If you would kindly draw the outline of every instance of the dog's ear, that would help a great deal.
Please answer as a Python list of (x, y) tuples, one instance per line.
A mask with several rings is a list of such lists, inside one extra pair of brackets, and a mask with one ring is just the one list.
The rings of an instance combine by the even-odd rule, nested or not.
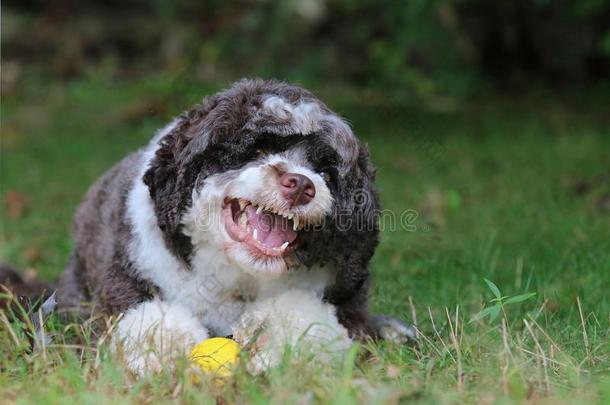
[(174, 128), (160, 139), (158, 148), (143, 177), (143, 181), (147, 185), (154, 207), (159, 227), (162, 231), (167, 245), (177, 257), (188, 263), (188, 259), (192, 251), (192, 246), (189, 238), (181, 232), (181, 217), (191, 202), (191, 193), (197, 179), (199, 168), (193, 158), (194, 153), (189, 146), (194, 142), (202, 145), (209, 136), (206, 122), (206, 118), (216, 105), (216, 97), (205, 98), (203, 103), (182, 114), (178, 119)]
[(344, 182), (340, 188), (340, 194), (336, 200), (336, 216), (333, 220), (334, 228), (329, 238), (320, 249), (326, 251), (327, 256), (332, 257), (338, 271), (334, 285), (326, 293), (326, 298), (332, 303), (337, 305), (348, 300), (360, 291), (368, 288), (369, 271), (368, 266), (378, 243), (379, 227), (378, 223), (379, 211), (379, 202), (378, 195), (374, 182), (374, 170), (368, 155), (368, 151), (364, 145), (359, 145), (359, 152), (357, 160), (345, 177)]
[(352, 252), (349, 263), (345, 263), (343, 271), (347, 271), (349, 280), (363, 279), (368, 278), (368, 264), (378, 243), (379, 226), (378, 221), (380, 204), (377, 190), (374, 182), (375, 172), (370, 160), (366, 145), (360, 144), (357, 162), (349, 177), (349, 184), (346, 188), (346, 194), (344, 198), (350, 218), (350, 228), (345, 235), (350, 242), (347, 249)]

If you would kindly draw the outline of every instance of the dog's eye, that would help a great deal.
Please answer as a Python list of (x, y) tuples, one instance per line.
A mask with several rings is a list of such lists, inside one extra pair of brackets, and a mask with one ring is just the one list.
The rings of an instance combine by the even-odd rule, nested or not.
[(268, 155), (269, 153), (266, 149), (262, 148), (259, 148), (255, 150), (255, 152), (256, 156), (260, 158), (260, 157), (264, 157)]
[(325, 171), (319, 173), (322, 177), (326, 183), (330, 183), (332, 179), (332, 177), (330, 173)]

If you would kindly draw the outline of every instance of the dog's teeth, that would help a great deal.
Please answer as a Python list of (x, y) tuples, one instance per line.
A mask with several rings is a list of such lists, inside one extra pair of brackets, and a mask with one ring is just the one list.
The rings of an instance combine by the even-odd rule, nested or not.
[(258, 241), (257, 229), (254, 229), (253, 234), (253, 238)]
[(282, 251), (282, 252), (288, 247), (289, 243), (290, 242), (284, 242), (280, 247), (280, 251)]
[(288, 220), (289, 219), (293, 219), (293, 217), (294, 215), (290, 213), (287, 215)]
[(248, 205), (248, 201), (243, 199), (239, 199), (239, 202), (240, 210), (242, 210)]
[(293, 230), (296, 231), (299, 229), (299, 218), (298, 216), (294, 216), (293, 221)]
[(256, 211), (257, 216), (259, 214), (263, 211), (263, 206), (258, 206), (257, 210)]

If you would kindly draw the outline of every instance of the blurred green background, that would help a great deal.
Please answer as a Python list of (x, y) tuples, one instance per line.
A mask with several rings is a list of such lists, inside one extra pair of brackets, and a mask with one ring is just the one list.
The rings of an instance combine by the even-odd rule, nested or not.
[[(0, 261), (14, 263), (27, 276), (53, 280), (62, 272), (72, 244), (70, 230), (74, 209), (91, 183), (126, 154), (147, 143), (154, 131), (204, 97), (243, 77), (280, 78), (309, 88), (351, 123), (355, 133), (368, 144), (378, 172), (378, 183), (383, 207), (398, 214), (410, 211), (413, 229), (385, 229), (372, 263), (374, 279), (373, 309), (418, 325), (432, 346), (423, 345), (421, 358), (402, 347), (378, 354), (379, 363), (367, 362), (360, 370), (379, 388), (371, 398), (386, 392), (397, 398), (417, 399), (423, 386), (430, 403), (497, 402), (498, 398), (536, 402), (536, 395), (558, 395), (548, 403), (572, 403), (610, 397), (610, 150), (610, 0), (502, 0), (394, 1), (350, 0), (224, 1), (64, 0), (48, 1), (4, 1), (1, 7)], [(0, 356), (8, 360), (0, 366), (0, 396), (12, 402), (65, 402), (65, 395), (92, 400), (88, 390), (97, 388), (102, 402), (114, 402), (126, 394), (121, 381), (114, 398), (102, 379), (82, 384), (80, 365), (32, 375), (8, 342)], [(506, 296), (535, 292), (535, 299), (508, 307), (505, 314), (516, 352), (528, 347), (529, 354), (509, 368), (498, 355), (504, 351), (498, 323), (466, 323), (493, 298), (482, 278), (492, 279)], [(282, 402), (311, 385), (298, 368), (289, 367), (285, 378), (272, 377), (268, 386), (255, 379), (241, 402), (274, 395)], [(464, 330), (463, 349), (467, 391), (457, 390), (451, 353), (441, 338), (449, 333), (446, 316), (459, 308)], [(551, 337), (542, 343), (551, 357), (561, 347), (547, 386), (541, 388), (538, 349), (523, 327), (522, 319), (536, 319)], [(346, 387), (369, 387), (322, 375), (315, 384), (317, 401), (343, 403)], [(386, 367), (399, 367), (401, 379), (382, 384)], [(523, 376), (522, 388), (506, 391), (507, 377)], [(175, 388), (152, 384), (164, 399), (174, 398)], [(367, 397), (354, 388), (352, 399)], [(186, 390), (200, 399), (200, 390)], [(3, 331), (1, 342), (11, 341)]]
[(562, 88), (577, 85), (590, 85), (607, 78), (610, 65), (610, 3), (606, 0), (520, 0), (510, 1), (454, 0), (426, 1), (323, 0), (251, 1), (141, 0), (111, 1), (73, 0), (35, 1), (4, 1), (2, 21), (3, 90), (7, 95), (13, 93), (23, 71), (35, 67), (43, 68), (56, 80), (65, 80), (86, 75), (101, 75), (114, 78), (133, 78), (160, 72), (175, 79), (187, 78), (202, 82), (224, 83), (242, 76), (278, 77), (319, 87), (324, 83), (344, 84), (349, 86), (381, 88), (393, 92), (408, 92), (419, 97), (430, 97), (435, 95), (470, 96), (491, 86), (495, 89), (511, 90), (543, 86)]

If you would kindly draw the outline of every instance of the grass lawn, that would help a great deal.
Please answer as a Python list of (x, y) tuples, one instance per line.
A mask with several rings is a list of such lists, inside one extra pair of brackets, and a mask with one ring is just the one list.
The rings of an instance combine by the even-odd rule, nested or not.
[[(52, 319), (48, 333), (56, 334), (53, 346), (28, 355), (22, 325), (0, 318), (0, 403), (164, 403), (179, 399), (186, 402), (295, 403), (407, 402), (424, 403), (610, 403), (610, 122), (603, 112), (608, 99), (557, 99), (534, 94), (520, 99), (493, 98), (458, 105), (446, 99), (422, 103), (358, 90), (320, 89), (320, 96), (351, 121), (356, 133), (368, 143), (377, 169), (383, 207), (397, 214), (407, 212), (413, 226), (406, 230), (386, 226), (372, 265), (375, 282), (371, 300), (375, 311), (391, 314), (417, 326), (422, 334), (417, 348), (381, 344), (356, 347), (341, 364), (326, 367), (303, 359), (288, 360), (264, 377), (252, 377), (239, 370), (231, 383), (220, 385), (205, 381), (200, 385), (193, 384), (182, 369), (133, 382), (86, 326), (64, 325)], [(124, 154), (145, 143), (157, 127), (216, 88), (155, 77), (116, 83), (94, 78), (62, 84), (34, 76), (25, 80), (18, 94), (2, 97), (2, 151), (0, 181), (0, 260), (11, 262), (48, 281), (60, 275), (70, 247), (70, 223), (76, 205), (90, 183)], [(496, 319), (470, 320), (495, 297), (483, 278), (492, 280), (506, 297), (535, 292), (532, 299), (505, 305)]]

